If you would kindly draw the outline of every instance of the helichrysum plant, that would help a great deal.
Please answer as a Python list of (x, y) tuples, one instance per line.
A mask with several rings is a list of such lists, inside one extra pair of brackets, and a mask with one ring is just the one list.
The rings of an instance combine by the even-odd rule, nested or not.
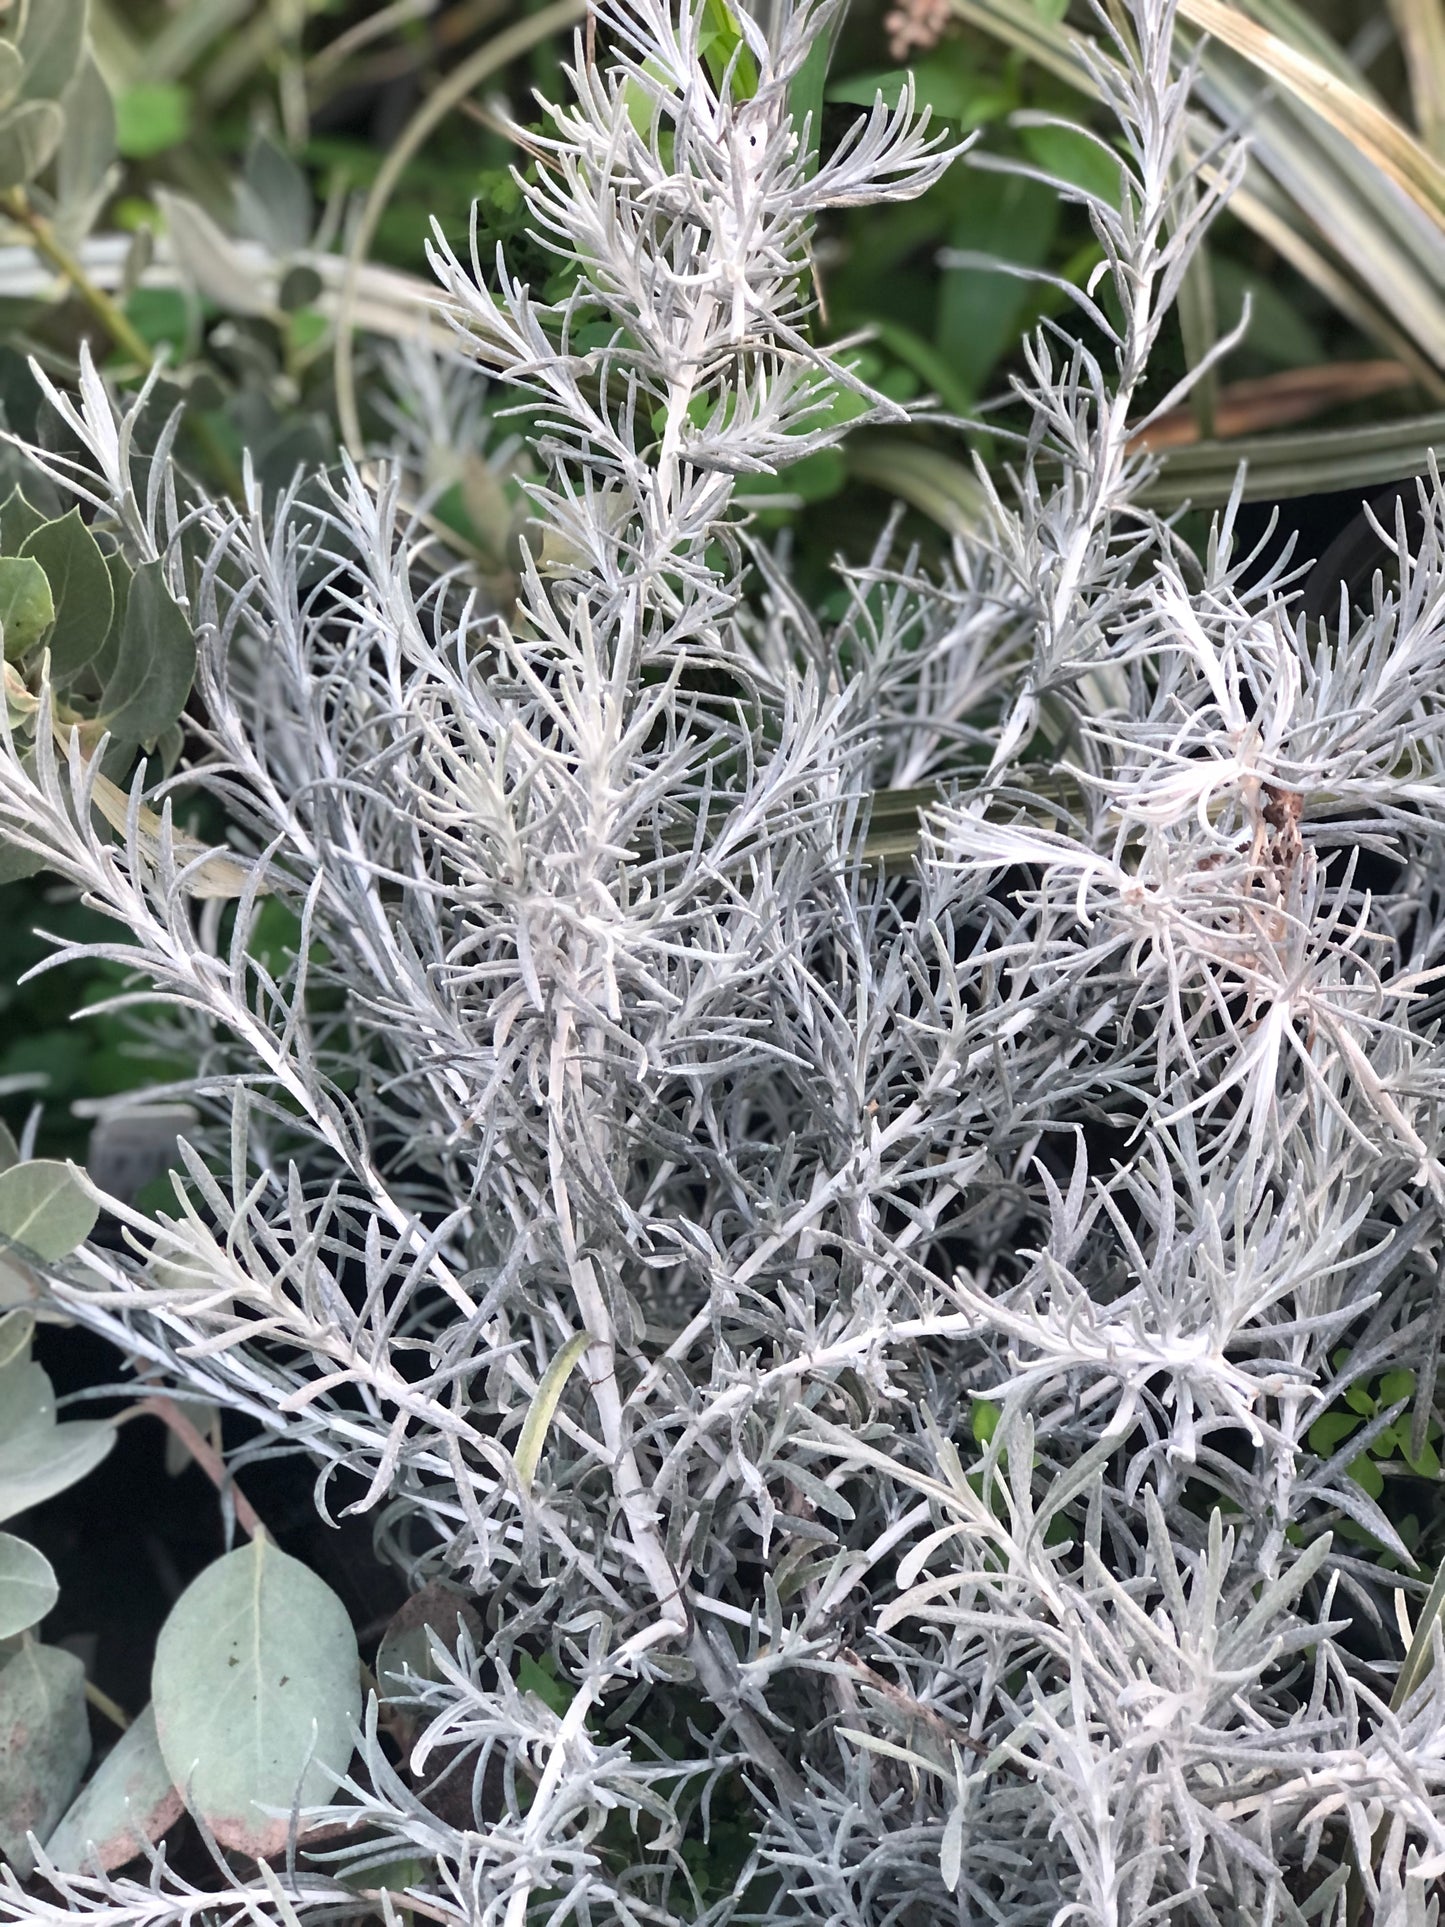
[[(820, 152), (796, 110), (826, 7), (780, 5), (766, 30), (724, 8), (618, 0), (579, 44), (528, 195), (531, 228), (576, 278), (570, 298), (548, 307), (497, 262), (433, 248), (465, 352), (523, 412), (536, 473), (514, 604), (448, 569), (384, 463), (281, 496), (192, 506), (89, 372), (78, 403), (50, 391), (90, 462), (34, 457), (80, 493), (96, 542), (196, 635), (196, 688), (174, 777), (107, 751), (95, 702), (58, 688), (43, 629), (9, 670), (0, 834), (112, 915), (140, 1026), (198, 1072), (181, 1090), (199, 1117), (168, 1207), (151, 1214), (62, 1173), (12, 1181), (34, 1203), (11, 1255), (71, 1317), (112, 1336), (151, 1381), (241, 1415), (318, 1466), (317, 1504), (363, 1510), (424, 1603), (363, 1702), (342, 1667), (303, 1725), (290, 1793), (236, 1831), (182, 1679), (198, 1614), (162, 1635), (156, 1686), (164, 1770), (221, 1846), (265, 1843), (266, 1861), (101, 1872), (68, 1831), (49, 1886), (0, 1887), (0, 1919), (287, 1923), (374, 1910), (467, 1927), (738, 1920), (856, 1923), (1430, 1922), (1445, 1861), (1445, 1669), (1439, 1601), (1392, 1523), (1384, 1468), (1427, 1464), (1440, 1334), (1445, 506), (1429, 481), (1423, 535), (1370, 605), (1307, 630), (1278, 571), (1250, 584), (1225, 515), (1202, 558), (1134, 499), (1149, 466), (1133, 436), (1181, 393), (1151, 371), (1176, 294), (1241, 157), (1195, 117), (1169, 0), (1112, 5), (1094, 84), (1115, 121), (1113, 194), (1085, 195), (1102, 265), (1027, 346), (1005, 483), (937, 580), (889, 545), (842, 575), (847, 613), (824, 623), (748, 520), (749, 483), (895, 410), (813, 340), (812, 223), (823, 209), (918, 193), (957, 160), (901, 99)], [(321, 1651), (327, 1615), (263, 1539), (220, 1563)], [(927, 793), (915, 837), (871, 829), (898, 790)], [(76, 1244), (48, 1214), (100, 1208), (111, 1235)], [(1356, 1426), (1318, 1425), (1357, 1386)]]

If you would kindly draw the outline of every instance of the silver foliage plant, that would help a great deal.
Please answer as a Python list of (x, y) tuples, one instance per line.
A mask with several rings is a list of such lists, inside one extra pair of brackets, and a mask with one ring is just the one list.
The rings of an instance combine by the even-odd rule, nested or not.
[[(378, 1862), (417, 1860), (424, 1919), (463, 1924), (758, 1919), (841, 1923), (1432, 1922), (1445, 1855), (1445, 1653), (1427, 1621), (1412, 1692), (1392, 1694), (1423, 1589), (1389, 1518), (1348, 1473), (1371, 1428), (1322, 1460), (1306, 1435), (1353, 1381), (1418, 1366), (1417, 1441), (1431, 1421), (1445, 1181), (1439, 1143), (1445, 499), (1426, 487), (1424, 530), (1368, 612), (1305, 629), (1279, 571), (1248, 589), (1226, 515), (1202, 563), (1132, 496), (1150, 464), (1130, 438), (1179, 396), (1148, 376), (1151, 351), (1240, 154), (1195, 121), (1169, 0), (1129, 0), (1095, 81), (1118, 124), (1118, 197), (1085, 199), (1103, 253), (1077, 336), (1048, 323), (1030, 341), (1010, 480), (937, 582), (887, 547), (851, 573), (843, 619), (822, 624), (748, 525), (747, 479), (837, 440), (840, 414), (891, 410), (809, 338), (810, 226), (820, 209), (919, 192), (954, 160), (902, 98), (815, 165), (788, 102), (827, 7), (785, 6), (713, 84), (691, 0), (617, 0), (600, 11), (601, 65), (579, 48), (529, 202), (534, 230), (577, 272), (576, 297), (549, 311), (499, 263), (433, 254), (473, 356), (530, 409), (542, 544), (501, 614), (438, 569), (384, 466), (268, 502), (178, 508), (163, 450), (148, 473), (93, 371), (77, 405), (51, 391), (94, 463), (65, 477), (186, 600), (201, 639), (201, 710), (180, 782), (209, 788), (239, 831), (226, 855), (182, 839), (161, 796), (135, 792), (124, 836), (99, 821), (79, 738), (0, 757), (0, 827), (114, 917), (145, 1021), (200, 1066), (185, 1092), (203, 1119), (169, 1214), (105, 1200), (125, 1234), (48, 1271), (55, 1299), (181, 1391), (214, 1399), (318, 1464), (318, 1502), (371, 1509), (387, 1556), (475, 1589), (488, 1630), (422, 1687), (415, 1757), (471, 1776), (471, 1818), (419, 1796), (368, 1724), (336, 1819), (367, 1822), (315, 1860), (201, 1891), (175, 1873), (62, 1881), (66, 1915), (122, 1926), (344, 1914)], [(868, 821), (880, 792), (931, 785), (917, 853), (878, 860)], [(742, 1870), (699, 1891), (685, 1847), (724, 1808), (752, 1830)], [(553, 1707), (518, 1685), (521, 1650), (545, 1647), (565, 1692)], [(272, 899), (297, 919), (284, 964), (255, 935)], [(11, 1883), (0, 1919), (56, 1917)]]

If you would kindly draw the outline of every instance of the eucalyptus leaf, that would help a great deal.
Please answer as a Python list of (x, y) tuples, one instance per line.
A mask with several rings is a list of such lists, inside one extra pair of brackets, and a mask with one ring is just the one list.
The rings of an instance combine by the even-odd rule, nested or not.
[(207, 1567), (179, 1599), (160, 1634), (152, 1677), (159, 1745), (173, 1780), (222, 1845), (262, 1858), (284, 1849), (293, 1802), (311, 1806), (327, 1799), (347, 1768), (360, 1709), (359, 1662), (354, 1632), (339, 1598), (306, 1567), (260, 1537)]
[(120, 630), (118, 652), (101, 700), (101, 721), (118, 741), (140, 743), (154, 741), (178, 720), (190, 692), (196, 661), (195, 641), (188, 621), (167, 588), (161, 562), (143, 563), (131, 580)]
[(0, 626), (3, 630), (5, 660), (10, 662), (22, 660), (40, 641), (52, 625), (55, 614), (51, 588), (42, 565), (31, 557), (2, 557), (0, 561)]
[(27, 1878), (34, 1867), (34, 1854), (26, 1838), (27, 1832), (43, 1842), (69, 1804), (90, 1757), (91, 1741), (86, 1707), (84, 1667), (78, 1657), (54, 1647), (27, 1641), (0, 1669), (0, 1846), (18, 1877)]
[(434, 1632), (444, 1649), (455, 1650), (463, 1626), (479, 1645), (486, 1637), (480, 1615), (460, 1591), (443, 1581), (433, 1581), (406, 1600), (390, 1621), (378, 1647), (374, 1671), (382, 1699), (408, 1699), (415, 1689), (407, 1680), (408, 1672), (418, 1680), (434, 1680), (440, 1677), (430, 1634)]
[(47, 1431), (27, 1431), (0, 1449), (0, 1521), (7, 1520), (55, 1496), (82, 1480), (105, 1458), (115, 1443), (115, 1428), (105, 1421), (81, 1420), (55, 1425)]
[(26, 1541), (9, 1533), (0, 1532), (0, 1638), (7, 1638), (32, 1628), (53, 1608), (59, 1595), (59, 1587), (51, 1564), (40, 1551)]
[(28, 101), (58, 102), (76, 74), (84, 51), (89, 0), (30, 0), (23, 12), (17, 46), (25, 68), (23, 90)]
[(0, 1237), (45, 1260), (55, 1262), (70, 1254), (89, 1234), (98, 1218), (98, 1207), (80, 1183), (74, 1166), (51, 1160), (29, 1160), (0, 1173)]
[(50, 1442), (57, 1428), (56, 1410), (52, 1383), (42, 1367), (28, 1357), (28, 1337), (25, 1352), (17, 1352), (0, 1371), (0, 1462), (4, 1459), (15, 1442), (27, 1436)]
[[(114, 598), (107, 561), (76, 507), (61, 519), (43, 524), (25, 539), (20, 557), (33, 559), (44, 570), (54, 602), (54, 623), (49, 645), (52, 675), (58, 684), (67, 681), (96, 657), (109, 632), (113, 616)], [(0, 584), (4, 565), (0, 562)]]
[(3, 1396), (4, 1375), (19, 1363), (27, 1354), (33, 1336), (35, 1321), (33, 1314), (27, 1310), (15, 1309), (0, 1316), (0, 1396)]
[(62, 1872), (79, 1872), (91, 1866), (107, 1872), (134, 1858), (146, 1843), (156, 1843), (185, 1810), (160, 1750), (153, 1706), (147, 1706), (119, 1739), (44, 1844), (46, 1857)]
[(38, 175), (56, 152), (64, 131), (64, 113), (55, 102), (46, 100), (23, 100), (0, 113), (0, 190), (25, 186)]

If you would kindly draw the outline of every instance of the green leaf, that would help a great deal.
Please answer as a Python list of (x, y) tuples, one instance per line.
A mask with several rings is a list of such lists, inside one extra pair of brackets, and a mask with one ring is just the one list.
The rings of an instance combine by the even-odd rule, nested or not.
[(84, 51), (87, 21), (87, 0), (30, 0), (24, 10), (17, 45), (25, 70), (23, 90), (28, 101), (57, 102), (76, 74)]
[(184, 1806), (159, 1749), (154, 1708), (148, 1705), (120, 1738), (44, 1844), (46, 1856), (62, 1872), (79, 1872), (93, 1866), (108, 1872), (136, 1856), (146, 1842), (155, 1843), (181, 1815)]
[(0, 557), (0, 625), (3, 629), (5, 661), (22, 660), (40, 641), (55, 620), (51, 588), (42, 565), (30, 558)]
[(94, 59), (87, 57), (64, 97), (65, 130), (56, 157), (56, 227), (81, 239), (94, 223), (108, 189), (117, 152), (117, 125), (115, 108), (110, 91)]
[(53, 1647), (27, 1641), (0, 1669), (0, 1846), (18, 1877), (27, 1878), (35, 1862), (25, 1836), (29, 1831), (43, 1842), (71, 1801), (90, 1756), (91, 1744), (84, 1689), (84, 1668), (78, 1657)]
[(1390, 1710), (1397, 1713), (1404, 1708), (1429, 1669), (1432, 1647), (1432, 1630), (1435, 1622), (1445, 1610), (1445, 1561), (1441, 1561), (1426, 1599), (1421, 1608), (1410, 1647), (1397, 1679), (1390, 1701)]
[(159, 561), (142, 564), (131, 580), (121, 627), (117, 658), (101, 700), (101, 722), (119, 742), (152, 742), (179, 719), (190, 691), (195, 669), (195, 641), (188, 621), (166, 587), (162, 565)]
[(306, 247), (315, 221), (311, 189), (305, 173), (288, 154), (264, 133), (256, 134), (247, 152), (243, 174), (236, 193), (238, 219), (245, 232), (282, 258)]
[(1368, 1455), (1362, 1455), (1351, 1463), (1348, 1469), (1349, 1477), (1371, 1498), (1377, 1500), (1382, 1496), (1384, 1488), (1384, 1478), (1377, 1465)]
[(19, 96), (23, 82), (24, 62), (14, 42), (0, 41), (0, 111), (10, 106)]
[(922, 59), (911, 67), (878, 71), (851, 76), (828, 87), (828, 101), (871, 108), (879, 96), (889, 108), (897, 108), (907, 79), (913, 77), (916, 108), (928, 107), (936, 119), (953, 121), (966, 130), (1005, 115), (1013, 105), (1012, 96), (1000, 90), (997, 78), (972, 69), (942, 54)]
[(34, 1321), (31, 1315), (28, 1328), (17, 1334), (22, 1342), (0, 1371), (0, 1458), (8, 1453), (13, 1443), (26, 1435), (34, 1435), (50, 1441), (57, 1427), (53, 1388), (48, 1375), (41, 1366), (30, 1359), (28, 1351)]
[(976, 1442), (985, 1446), (992, 1440), (1002, 1415), (1002, 1408), (994, 1401), (976, 1398), (971, 1400), (970, 1428)]
[[(1036, 287), (1012, 274), (974, 262), (947, 269), (941, 278), (936, 339), (939, 350), (951, 363), (961, 383), (978, 395), (1001, 354), (1012, 348), (1037, 297)], [(1017, 176), (979, 172), (970, 183), (969, 193), (947, 236), (948, 249), (1029, 268), (1044, 266), (1061, 216), (1058, 196), (1042, 183)]]
[(13, 1369), (19, 1369), (20, 1362), (26, 1357), (33, 1337), (35, 1322), (33, 1314), (27, 1310), (14, 1309), (0, 1317), (0, 1407), (5, 1395), (6, 1375)]
[(285, 1847), (292, 1803), (319, 1804), (333, 1792), (349, 1762), (360, 1701), (356, 1640), (344, 1608), (334, 1592), (305, 1567), (260, 1537), (205, 1569), (177, 1602), (160, 1634), (152, 1678), (160, 1750), (175, 1783), (222, 1845), (267, 1858)]
[(58, 684), (67, 681), (95, 658), (108, 635), (113, 616), (114, 598), (107, 561), (76, 507), (61, 519), (43, 524), (25, 539), (20, 557), (33, 559), (44, 571), (54, 603), (54, 626), (49, 645), (52, 674)]
[(1342, 1442), (1354, 1433), (1362, 1422), (1360, 1417), (1349, 1413), (1327, 1412), (1314, 1422), (1309, 1429), (1308, 1438), (1311, 1450), (1324, 1459), (1331, 1457)]
[(43, 1554), (26, 1541), (8, 1533), (0, 1532), (0, 1640), (32, 1629), (53, 1607), (60, 1594), (53, 1568)]
[(64, 129), (64, 117), (59, 105), (50, 101), (26, 100), (13, 106), (0, 115), (0, 188), (8, 189), (26, 185), (42, 171), (58, 148)]
[(0, 1449), (0, 1521), (7, 1520), (55, 1496), (87, 1476), (107, 1455), (115, 1443), (115, 1428), (106, 1421), (74, 1421), (26, 1431)]
[(1054, 124), (1036, 125), (1021, 128), (1021, 139), (1028, 156), (1039, 168), (1065, 182), (1092, 194), (1107, 205), (1117, 207), (1121, 188), (1121, 162), (1096, 140), (1079, 129)]
[(64, 1258), (89, 1236), (98, 1216), (98, 1207), (79, 1182), (74, 1166), (50, 1160), (31, 1160), (0, 1173), (0, 1237), (49, 1262)]
[(26, 539), (48, 519), (28, 501), (18, 484), (11, 492), (0, 509), (0, 554), (7, 556), (18, 556)]
[(572, 1688), (557, 1678), (556, 1674), (524, 1651), (519, 1658), (516, 1684), (522, 1692), (535, 1694), (549, 1709), (560, 1717), (569, 1710), (574, 1696)]
[(143, 159), (162, 153), (184, 140), (190, 132), (191, 100), (187, 89), (170, 83), (140, 83), (126, 89), (116, 99), (115, 106), (117, 143), (120, 154), (127, 159)]
[(465, 1626), (479, 1646), (485, 1639), (483, 1624), (474, 1607), (458, 1590), (442, 1581), (433, 1581), (409, 1598), (391, 1619), (377, 1649), (375, 1672), (382, 1699), (408, 1698), (414, 1689), (406, 1682), (407, 1671), (421, 1681), (441, 1678), (427, 1631), (434, 1631), (445, 1649), (455, 1650), (461, 1627)]
[(1387, 1407), (1412, 1396), (1416, 1382), (1414, 1372), (1407, 1369), (1397, 1369), (1384, 1374), (1379, 1381), (1379, 1404)]

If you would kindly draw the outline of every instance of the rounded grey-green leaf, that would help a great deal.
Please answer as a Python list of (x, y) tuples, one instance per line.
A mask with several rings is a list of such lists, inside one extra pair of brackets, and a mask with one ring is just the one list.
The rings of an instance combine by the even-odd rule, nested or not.
[(54, 1496), (86, 1477), (107, 1455), (115, 1443), (115, 1428), (106, 1421), (82, 1420), (24, 1432), (0, 1448), (0, 1521), (7, 1520)]
[(67, 1256), (90, 1234), (98, 1216), (98, 1207), (80, 1183), (73, 1166), (50, 1160), (30, 1160), (0, 1172), (0, 1237), (44, 1260), (54, 1262)]
[(0, 190), (27, 185), (44, 168), (58, 147), (64, 130), (64, 116), (59, 106), (51, 100), (30, 100), (17, 103), (0, 114)]
[(107, 1872), (135, 1857), (147, 1842), (155, 1843), (181, 1815), (184, 1806), (160, 1751), (153, 1706), (147, 1706), (120, 1738), (44, 1843), (46, 1857), (61, 1872), (78, 1872), (94, 1867)]
[(10, 106), (20, 93), (24, 75), (24, 62), (17, 48), (12, 42), (0, 41), (0, 111)]
[(50, 583), (40, 562), (30, 557), (0, 557), (0, 625), (3, 629), (5, 661), (19, 661), (35, 648), (54, 622), (55, 610)]
[(0, 1532), (0, 1639), (12, 1637), (37, 1625), (53, 1607), (58, 1597), (59, 1589), (53, 1569), (43, 1554), (28, 1542), (9, 1533)]
[(205, 1569), (177, 1602), (160, 1634), (153, 1671), (153, 1694), (160, 1749), (176, 1786), (223, 1846), (266, 1858), (285, 1848), (292, 1804), (319, 1805), (331, 1795), (349, 1763), (360, 1708), (359, 1657), (354, 1633), (341, 1601), (323, 1580), (260, 1537)]
[(386, 1628), (379, 1645), (374, 1668), (382, 1700), (406, 1699), (415, 1689), (407, 1674), (420, 1681), (441, 1679), (429, 1633), (434, 1630), (445, 1650), (455, 1650), (464, 1627), (479, 1646), (486, 1635), (479, 1615), (463, 1593), (443, 1581), (433, 1581), (403, 1603)]
[(71, 1653), (29, 1641), (0, 1668), (0, 1847), (19, 1878), (28, 1878), (35, 1861), (25, 1835), (30, 1832), (43, 1841), (69, 1805), (89, 1759), (91, 1743), (84, 1690), (85, 1678), (83, 1663)]
[(17, 45), (24, 68), (23, 90), (29, 100), (56, 102), (77, 72), (85, 44), (88, 0), (33, 0), (24, 14)]
[(67, 681), (97, 655), (109, 632), (113, 615), (114, 596), (107, 561), (76, 507), (60, 519), (43, 524), (25, 539), (20, 558), (33, 560), (43, 569), (54, 603), (53, 626), (49, 644), (52, 676), (58, 684)]

